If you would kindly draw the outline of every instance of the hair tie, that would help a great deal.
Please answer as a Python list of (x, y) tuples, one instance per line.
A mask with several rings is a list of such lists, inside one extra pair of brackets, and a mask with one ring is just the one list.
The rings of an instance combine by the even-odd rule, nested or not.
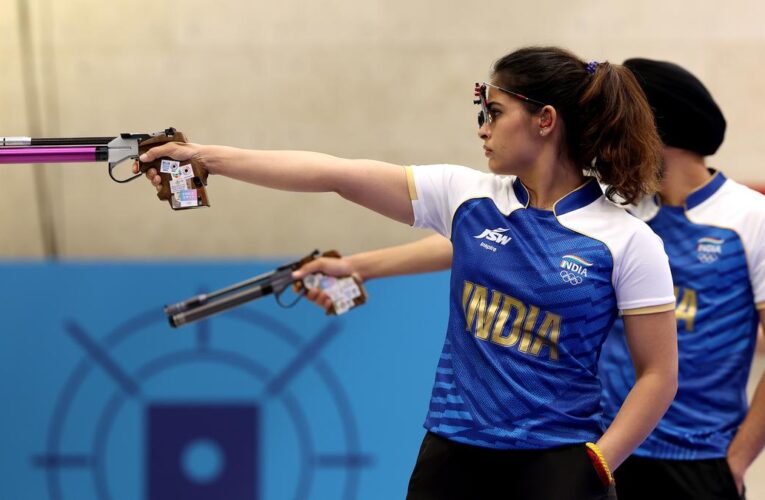
[(587, 73), (592, 74), (594, 74), (599, 64), (597, 61), (592, 61), (587, 64), (585, 70), (586, 68)]

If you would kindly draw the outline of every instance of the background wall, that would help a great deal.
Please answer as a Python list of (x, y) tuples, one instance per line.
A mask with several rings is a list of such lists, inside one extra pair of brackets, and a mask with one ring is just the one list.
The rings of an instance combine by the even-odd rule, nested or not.
[[(738, 181), (765, 182), (759, 166), (765, 147), (759, 135), (764, 126), (765, 74), (757, 65), (765, 45), (761, 21), (765, 3), (747, 0), (720, 10), (718, 2), (663, 2), (547, 1), (519, 3), (489, 0), (477, 7), (465, 2), (356, 1), (338, 0), (317, 3), (180, 0), (95, 2), (91, 0), (0, 0), (0, 53), (5, 67), (0, 89), (0, 135), (76, 136), (159, 130), (173, 125), (194, 141), (250, 147), (318, 150), (346, 157), (368, 157), (402, 163), (454, 162), (484, 168), (485, 159), (475, 134), (472, 82), (485, 79), (494, 60), (512, 49), (529, 44), (554, 44), (568, 47), (586, 59), (620, 61), (634, 55), (678, 61), (706, 82), (725, 112), (729, 125), (726, 142), (712, 162)], [(335, 247), (346, 252), (417, 238), (420, 233), (355, 207), (332, 195), (301, 195), (273, 192), (215, 177), (210, 181), (211, 209), (174, 213), (156, 200), (150, 187), (137, 183), (124, 186), (110, 182), (103, 164), (3, 167), (3, 194), (0, 201), (0, 257), (40, 258), (54, 246), (62, 258), (110, 258), (297, 255), (315, 247)], [(40, 236), (47, 226), (52, 244)], [(194, 230), (204, 226), (204, 237)]]

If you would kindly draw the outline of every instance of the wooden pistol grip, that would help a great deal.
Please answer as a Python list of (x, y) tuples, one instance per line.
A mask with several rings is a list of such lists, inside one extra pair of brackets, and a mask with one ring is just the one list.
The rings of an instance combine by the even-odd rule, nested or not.
[[(195, 159), (178, 162), (181, 168), (190, 164), (193, 176), (186, 181), (187, 190), (195, 190), (197, 197), (196, 203), (180, 203), (173, 195), (170, 183), (173, 178), (171, 173), (161, 171), (162, 160), (174, 161), (170, 157), (162, 157), (150, 162), (139, 162), (140, 171), (145, 172), (152, 168), (156, 169), (162, 180), (157, 196), (160, 200), (168, 202), (174, 210), (210, 206), (206, 190), (208, 171)], [(141, 154), (156, 146), (170, 142), (185, 143), (187, 141), (183, 133), (177, 131), (171, 136), (161, 135), (142, 141), (139, 145), (139, 153)]]

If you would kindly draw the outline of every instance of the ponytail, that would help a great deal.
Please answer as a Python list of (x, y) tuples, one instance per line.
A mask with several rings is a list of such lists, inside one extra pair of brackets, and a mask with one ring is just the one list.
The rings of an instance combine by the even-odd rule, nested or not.
[(646, 97), (631, 71), (625, 67), (604, 62), (597, 66), (579, 101), (579, 107), (582, 111), (579, 142), (580, 146), (580, 161), (607, 186), (606, 195), (612, 200), (617, 195), (627, 203), (634, 203), (645, 195), (657, 191), (661, 157), (661, 141), (657, 132), (652, 112)]

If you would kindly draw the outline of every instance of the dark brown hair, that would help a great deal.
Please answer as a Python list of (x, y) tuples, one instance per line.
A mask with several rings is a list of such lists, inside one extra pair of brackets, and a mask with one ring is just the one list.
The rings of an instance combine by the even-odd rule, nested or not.
[[(495, 84), (553, 106), (563, 121), (565, 130), (565, 151), (574, 162), (609, 186), (605, 194), (611, 199), (617, 194), (627, 203), (633, 203), (644, 195), (657, 191), (661, 159), (661, 142), (657, 133), (652, 112), (645, 95), (631, 72), (623, 66), (602, 62), (587, 69), (587, 64), (566, 50), (554, 47), (527, 47), (504, 56), (495, 63), (492, 76)], [(527, 102), (526, 107), (531, 112), (539, 111), (540, 106)]]

